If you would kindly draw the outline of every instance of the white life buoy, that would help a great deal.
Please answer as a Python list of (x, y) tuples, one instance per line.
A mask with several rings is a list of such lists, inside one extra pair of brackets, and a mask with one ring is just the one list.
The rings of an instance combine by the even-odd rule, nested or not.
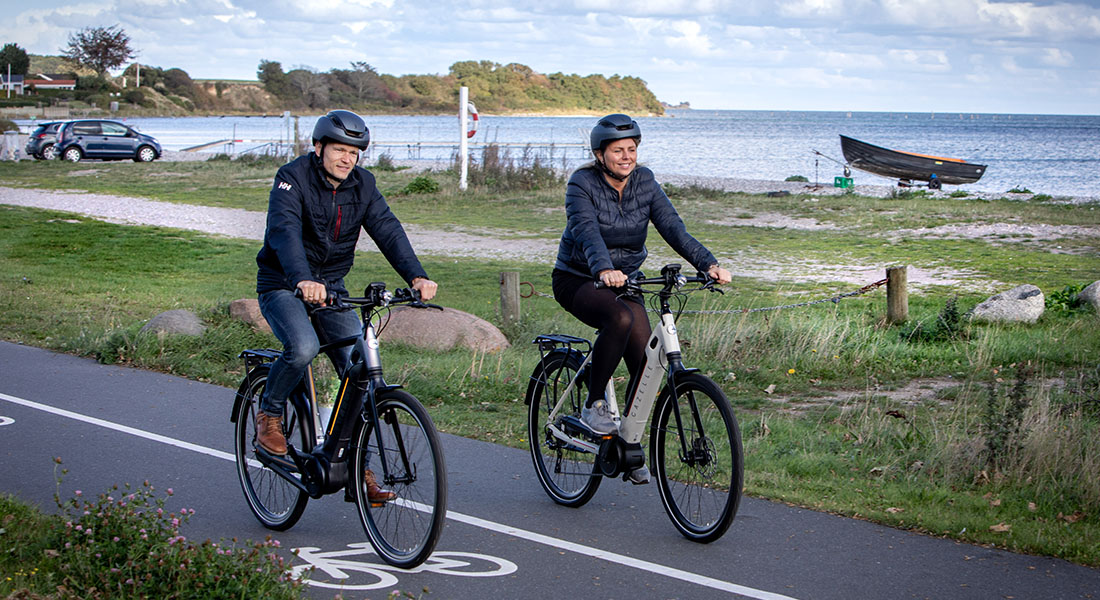
[(476, 107), (472, 102), (468, 102), (467, 108), (470, 118), (470, 128), (467, 132), (467, 138), (471, 138), (478, 132), (479, 119)]

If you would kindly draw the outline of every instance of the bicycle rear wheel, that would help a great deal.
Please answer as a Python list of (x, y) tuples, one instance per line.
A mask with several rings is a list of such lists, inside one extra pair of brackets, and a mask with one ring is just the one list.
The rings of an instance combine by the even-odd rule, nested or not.
[(651, 462), (654, 469), (662, 502), (673, 524), (687, 539), (707, 544), (721, 537), (732, 523), (740, 503), (743, 481), (743, 452), (739, 427), (726, 398), (718, 385), (703, 375), (692, 373), (679, 378), (673, 395), (667, 386), (662, 392), (651, 428)]
[[(412, 568), (424, 562), (432, 552), (441, 534), (446, 514), (447, 493), (446, 472), (441, 444), (432, 420), (424, 407), (412, 395), (400, 390), (390, 390), (382, 393), (376, 400), (383, 448), (380, 452), (374, 423), (368, 422), (359, 428), (354, 447), (358, 449), (352, 461), (354, 496), (361, 522), (375, 551), (386, 563), (401, 568)], [(396, 500), (380, 503), (370, 503), (363, 474), (371, 468), (380, 486), (397, 494)]]
[[(546, 355), (533, 372), (527, 394), (529, 447), (539, 481), (546, 492), (556, 503), (572, 507), (580, 507), (589, 501), (597, 491), (602, 478), (596, 471), (596, 455), (561, 441), (549, 433), (550, 413), (575, 377), (582, 361), (578, 353), (564, 350), (555, 350)], [(559, 412), (559, 416), (574, 415), (578, 417), (587, 395), (587, 383), (582, 376), (570, 392)]]
[[(249, 507), (258, 520), (267, 528), (279, 531), (289, 529), (300, 519), (309, 498), (306, 493), (263, 465), (255, 458), (256, 418), (262, 393), (268, 377), (269, 365), (262, 365), (254, 369), (245, 379), (237, 392), (240, 397), (234, 417), (235, 425), (235, 450), (238, 476)], [(302, 417), (298, 413), (293, 402), (288, 402), (284, 415), (284, 433), (289, 441), (293, 442), (297, 438), (301, 448), (309, 448), (308, 436)]]

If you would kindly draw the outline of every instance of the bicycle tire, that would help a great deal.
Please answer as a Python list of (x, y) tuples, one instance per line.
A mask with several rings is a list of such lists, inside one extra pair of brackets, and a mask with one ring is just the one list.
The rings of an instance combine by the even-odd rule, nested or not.
[[(602, 480), (596, 465), (596, 454), (572, 447), (551, 436), (548, 431), (550, 413), (576, 374), (582, 363), (579, 353), (558, 349), (547, 354), (536, 367), (531, 377), (526, 400), (528, 407), (528, 436), (531, 455), (540, 484), (555, 503), (570, 507), (580, 507), (589, 501), (597, 491)], [(578, 381), (559, 414), (579, 416), (587, 395), (587, 381)]]
[[(259, 410), (260, 397), (266, 384), (270, 365), (261, 365), (253, 370), (243, 381), (238, 391), (240, 399), (235, 417), (235, 451), (238, 477), (250, 509), (264, 527), (282, 532), (293, 526), (301, 517), (309, 498), (305, 492), (260, 463), (254, 456), (254, 446), (256, 434), (256, 415)], [(309, 448), (308, 432), (293, 403), (288, 401), (284, 416), (284, 433), (290, 441), (296, 435), (302, 448)]]
[(710, 379), (698, 373), (691, 373), (678, 378), (675, 396), (667, 386), (662, 392), (651, 428), (651, 463), (654, 470), (662, 503), (673, 524), (688, 539), (702, 543), (709, 543), (721, 537), (735, 518), (741, 500), (743, 481), (743, 451), (739, 427), (726, 398), (718, 385)]
[(442, 532), (446, 515), (447, 493), (446, 470), (439, 436), (427, 411), (415, 397), (399, 389), (381, 392), (376, 401), (388, 470), (372, 468), (379, 485), (397, 494), (397, 498), (388, 502), (371, 504), (367, 497), (364, 474), (370, 466), (367, 456), (377, 462), (380, 454), (373, 422), (364, 422), (355, 437), (352, 471), (355, 504), (363, 527), (374, 550), (383, 561), (395, 567), (409, 569), (422, 564), (434, 549)]

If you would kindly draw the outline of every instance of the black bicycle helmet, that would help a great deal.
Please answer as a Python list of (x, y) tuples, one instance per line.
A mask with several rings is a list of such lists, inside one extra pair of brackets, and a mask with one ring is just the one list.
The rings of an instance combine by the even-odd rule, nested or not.
[(312, 135), (312, 140), (314, 144), (321, 142), (322, 144), (332, 142), (354, 146), (362, 150), (367, 148), (370, 138), (369, 131), (362, 118), (355, 113), (345, 110), (334, 110), (317, 120)]
[(591, 147), (592, 151), (603, 150), (608, 143), (616, 140), (628, 138), (634, 138), (639, 145), (641, 141), (641, 135), (640, 126), (630, 116), (618, 113), (608, 115), (600, 119), (597, 124), (592, 130), (590, 136)]

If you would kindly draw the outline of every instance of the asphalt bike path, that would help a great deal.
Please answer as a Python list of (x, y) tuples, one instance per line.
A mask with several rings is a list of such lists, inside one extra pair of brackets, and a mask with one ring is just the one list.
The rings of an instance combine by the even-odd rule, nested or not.
[(293, 566), (316, 566), (308, 591), (313, 598), (384, 598), (395, 589), (431, 600), (480, 597), (537, 599), (566, 597), (650, 599), (755, 598), (764, 600), (882, 598), (1100, 598), (1100, 571), (1054, 559), (1021, 555), (917, 534), (747, 497), (727, 535), (707, 546), (689, 542), (676, 532), (663, 510), (654, 485), (635, 486), (616, 480), (605, 480), (595, 498), (579, 510), (557, 506), (541, 491), (528, 452), (443, 434), (449, 481), (448, 522), (433, 557), (413, 572), (390, 568), (373, 555), (352, 506), (338, 494), (310, 501), (301, 520), (288, 532), (271, 532), (260, 525), (248, 510), (236, 475), (229, 416), (235, 390), (172, 376), (117, 366), (0, 341), (0, 490), (53, 512), (57, 486), (53, 458), (60, 457), (67, 472), (60, 487), (63, 500), (78, 490), (93, 498), (115, 484), (151, 482), (160, 494), (172, 487), (168, 509), (195, 509), (182, 533), (191, 540), (262, 540), (271, 534)]

